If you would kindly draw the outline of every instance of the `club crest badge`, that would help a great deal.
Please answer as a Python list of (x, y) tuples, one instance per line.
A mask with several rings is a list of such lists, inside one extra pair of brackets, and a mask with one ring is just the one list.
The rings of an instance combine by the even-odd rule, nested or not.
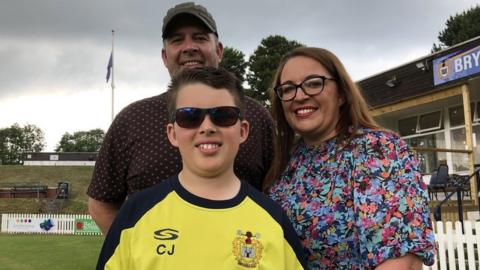
[(233, 253), (239, 265), (249, 268), (255, 268), (259, 262), (262, 256), (263, 244), (259, 241), (260, 235), (258, 232), (254, 236), (251, 231), (247, 231), (244, 234), (241, 230), (237, 230), (237, 237), (233, 241)]

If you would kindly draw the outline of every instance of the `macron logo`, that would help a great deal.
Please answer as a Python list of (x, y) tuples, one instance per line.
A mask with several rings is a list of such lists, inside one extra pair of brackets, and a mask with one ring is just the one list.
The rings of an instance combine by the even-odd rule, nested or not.
[(179, 232), (177, 230), (168, 228), (166, 228), (164, 229), (158, 230), (154, 232), (154, 238), (158, 240), (174, 240), (178, 238), (178, 236)]

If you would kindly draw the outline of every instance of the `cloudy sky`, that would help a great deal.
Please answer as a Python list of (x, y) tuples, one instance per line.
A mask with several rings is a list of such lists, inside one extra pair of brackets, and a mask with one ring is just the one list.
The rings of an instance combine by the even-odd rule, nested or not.
[[(0, 129), (16, 123), (37, 125), (45, 132), (46, 144), (45, 151), (52, 151), (64, 133), (97, 128), (108, 129), (111, 121), (111, 85), (105, 83), (106, 68), (111, 49), (111, 30), (115, 28), (115, 113), (133, 101), (158, 94), (164, 91), (169, 80), (168, 74), (161, 60), (161, 29), (163, 17), (168, 9), (180, 2), (169, 0), (141, 0), (137, 1), (117, 0), (86, 0), (78, 1), (56, 0), (0, 0)], [(262, 39), (270, 35), (279, 34), (307, 45), (327, 48), (339, 56), (356, 81), (427, 55), (449, 16), (480, 4), (480, 0), (408, 0), (398, 1), (376, 0), (300, 0), (296, 1), (274, 0), (204, 0), (196, 2), (207, 7), (216, 20), (221, 41), (226, 45), (241, 50), (247, 57), (252, 54)]]

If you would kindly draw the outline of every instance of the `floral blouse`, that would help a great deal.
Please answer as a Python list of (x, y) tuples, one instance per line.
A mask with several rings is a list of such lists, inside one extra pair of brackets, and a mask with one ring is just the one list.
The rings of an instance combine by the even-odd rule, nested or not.
[(411, 153), (407, 144), (395, 134), (387, 131), (361, 129), (358, 136), (342, 149), (339, 149), (336, 139), (332, 139), (319, 146), (307, 146), (301, 140), (293, 150), (289, 163), (281, 178), (270, 190), (270, 197), (281, 204), (290, 218), (307, 254), (310, 269), (372, 269), (387, 259), (399, 257), (411, 253), (420, 257), (426, 265), (433, 265), (435, 251), (434, 236), (427, 199), (427, 187), (418, 171), (418, 163)]

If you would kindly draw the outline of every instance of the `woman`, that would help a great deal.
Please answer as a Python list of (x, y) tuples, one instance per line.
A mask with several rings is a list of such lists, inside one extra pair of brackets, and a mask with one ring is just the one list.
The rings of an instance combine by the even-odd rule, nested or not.
[(395, 134), (379, 127), (369, 114), (368, 108), (360, 92), (337, 57), (325, 49), (301, 47), (294, 50), (283, 58), (274, 79), (274, 88), (271, 94), (273, 116), (278, 128), (273, 165), (267, 176), (265, 188), (271, 198), (280, 203), (290, 218), (305, 248), (311, 269), (421, 269), (422, 262), (428, 265), (434, 264), (434, 239), (427, 199), (426, 185), (422, 182), (417, 163), (405, 142)]

